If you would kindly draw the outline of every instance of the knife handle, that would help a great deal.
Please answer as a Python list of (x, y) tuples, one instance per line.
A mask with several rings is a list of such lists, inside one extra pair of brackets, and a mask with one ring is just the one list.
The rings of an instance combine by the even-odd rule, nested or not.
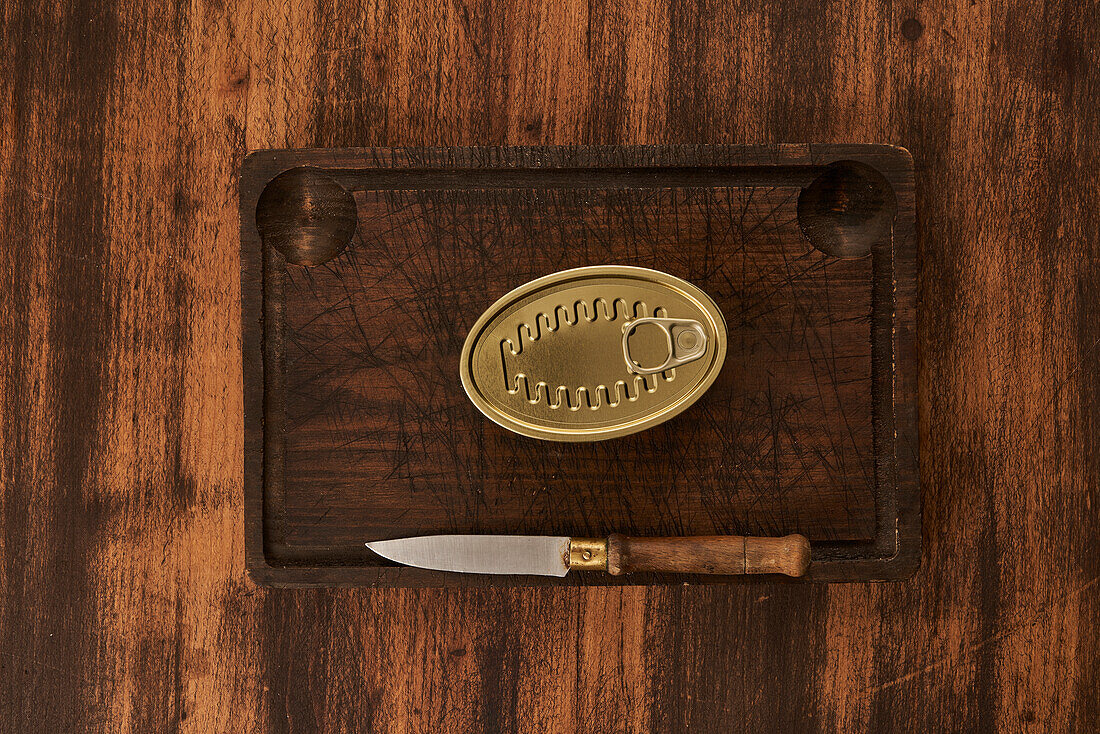
[(613, 576), (637, 571), (728, 575), (749, 574), (783, 574), (794, 577), (802, 576), (807, 569), (810, 559), (809, 543), (804, 536), (796, 534), (778, 537), (712, 536), (651, 538), (637, 538), (614, 534), (607, 538), (607, 569)]

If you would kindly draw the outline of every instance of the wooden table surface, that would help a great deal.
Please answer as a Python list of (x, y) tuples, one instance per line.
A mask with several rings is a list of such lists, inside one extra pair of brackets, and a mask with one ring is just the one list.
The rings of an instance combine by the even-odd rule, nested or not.
[[(926, 731), (1096, 731), (1100, 724), (1100, 107), (1100, 13), (1095, 2), (952, 3), (567, 1), (221, 2), (26, 2), (0, 8), (0, 631), (0, 730), (5, 732)], [(265, 590), (246, 579), (243, 569), (241, 362), (236, 177), (245, 150), (265, 147), (790, 142), (891, 142), (908, 147), (916, 160), (921, 241), (921, 425), (924, 549), (920, 573), (902, 583), (809, 585), (758, 582), (706, 587), (491, 590)]]

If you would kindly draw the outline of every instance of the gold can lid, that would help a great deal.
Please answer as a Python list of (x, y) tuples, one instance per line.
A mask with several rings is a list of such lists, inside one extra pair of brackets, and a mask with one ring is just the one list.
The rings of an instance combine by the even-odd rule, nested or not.
[(525, 436), (556, 441), (595, 441), (632, 434), (672, 418), (693, 404), (717, 378), (726, 354), (726, 325), (722, 314), (713, 300), (693, 284), (663, 272), (631, 266), (595, 266), (567, 270), (536, 279), (504, 295), (476, 321), (463, 346), (460, 371), (464, 390), (478, 409), (497, 424)]

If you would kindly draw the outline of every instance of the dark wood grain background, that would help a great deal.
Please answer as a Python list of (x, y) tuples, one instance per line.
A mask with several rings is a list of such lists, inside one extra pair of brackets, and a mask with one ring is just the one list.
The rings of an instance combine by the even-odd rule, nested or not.
[[(0, 7), (0, 584), (0, 730), (16, 732), (871, 731), (1095, 731), (1100, 724), (1100, 222), (1099, 12), (1096, 3), (630, 2), (418, 2), (265, 3), (9, 2)], [(760, 142), (896, 142), (916, 159), (922, 256), (921, 421), (924, 552), (919, 575), (902, 583), (814, 585), (747, 583), (727, 587), (491, 590), (264, 590), (247, 582), (243, 569), (241, 385), (236, 173), (246, 149), (261, 147)]]

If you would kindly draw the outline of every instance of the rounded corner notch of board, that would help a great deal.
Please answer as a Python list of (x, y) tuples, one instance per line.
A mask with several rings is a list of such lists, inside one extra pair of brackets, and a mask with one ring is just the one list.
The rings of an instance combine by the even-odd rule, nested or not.
[(828, 255), (843, 259), (867, 257), (875, 244), (890, 232), (897, 208), (897, 200), (892, 186), (878, 170), (858, 161), (842, 160), (829, 165), (798, 195), (797, 220), (803, 233), (812, 246)]
[(322, 264), (338, 256), (346, 249), (357, 227), (357, 216), (354, 198), (343, 186), (317, 168), (301, 166), (283, 172), (267, 183), (260, 196), (256, 211), (256, 225), (264, 245), (274, 247), (291, 264), (309, 266)]

